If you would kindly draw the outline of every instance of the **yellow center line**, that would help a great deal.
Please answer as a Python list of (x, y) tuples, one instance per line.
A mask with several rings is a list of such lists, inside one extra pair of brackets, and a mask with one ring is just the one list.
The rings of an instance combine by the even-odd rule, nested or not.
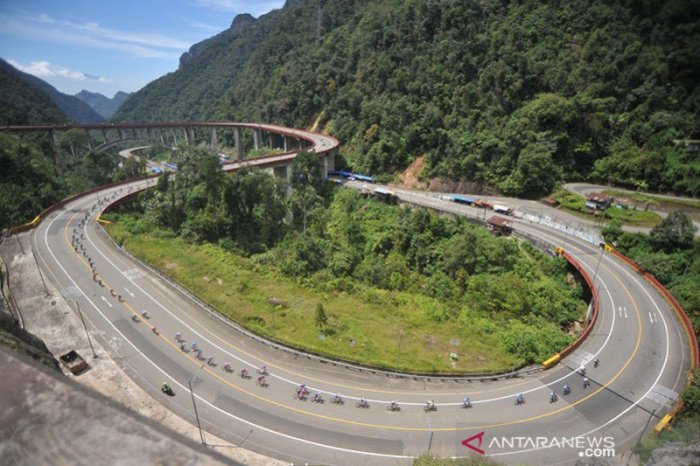
[[(577, 401), (556, 410), (526, 418), (498, 423), (465, 427), (427, 427), (408, 427), (377, 424), (333, 417), (311, 412), (272, 400), (245, 389), (231, 382), (204, 365), (200, 366), (200, 362), (187, 355), (186, 359), (224, 384), (237, 391), (250, 396), (260, 401), (265, 402), (286, 410), (313, 417), (342, 424), (381, 429), (422, 432), (432, 431), (437, 432), (459, 431), (485, 429), (526, 423), (551, 416), (570, 409), (586, 401), (607, 388), (621, 375), (631, 362), (638, 351), (641, 341), (642, 329), (640, 312), (636, 302), (618, 275), (605, 265), (601, 265), (613, 275), (630, 299), (637, 315), (638, 325), (638, 333), (636, 343), (633, 351), (625, 363), (609, 381), (587, 396)], [(161, 334), (156, 335), (181, 354), (180, 348)], [(70, 245), (67, 236), (68, 225), (79, 213), (75, 213), (64, 228), (64, 235), (66, 243)], [(125, 300), (122, 304), (135, 315), (139, 315)], [(78, 256), (86, 267), (91, 270), (87, 262), (82, 257)], [(144, 320), (146, 325), (153, 329), (152, 325)], [(244, 354), (248, 353), (241, 350)]]

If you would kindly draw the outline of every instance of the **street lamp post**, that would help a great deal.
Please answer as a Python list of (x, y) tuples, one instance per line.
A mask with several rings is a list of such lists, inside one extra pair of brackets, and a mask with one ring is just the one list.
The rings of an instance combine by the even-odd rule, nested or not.
[(78, 301), (75, 301), (79, 314), (80, 317), (85, 330), (86, 334), (91, 350), (92, 350), (93, 358), (97, 358), (98, 356), (95, 351), (89, 335), (89, 333)]
[(198, 415), (192, 383), (196, 377), (198, 373), (204, 366), (203, 364), (199, 370), (195, 373), (191, 379), (188, 379), (188, 384), (190, 391), (195, 415), (197, 424), (202, 445), (206, 445), (201, 426), (200, 420)]

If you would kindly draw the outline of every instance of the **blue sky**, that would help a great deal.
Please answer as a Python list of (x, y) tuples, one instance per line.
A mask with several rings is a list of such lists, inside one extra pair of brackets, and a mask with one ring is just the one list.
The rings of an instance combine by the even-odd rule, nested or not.
[(42, 78), (64, 93), (74, 94), (84, 89), (111, 97), (119, 90), (130, 92), (136, 91), (154, 79), (177, 69), (180, 55), (193, 44), (227, 29), (238, 13), (249, 13), (257, 17), (283, 5), (285, 0), (125, 0), (113, 1), (91, 0), (0, 0), (0, 56), (21, 70)]

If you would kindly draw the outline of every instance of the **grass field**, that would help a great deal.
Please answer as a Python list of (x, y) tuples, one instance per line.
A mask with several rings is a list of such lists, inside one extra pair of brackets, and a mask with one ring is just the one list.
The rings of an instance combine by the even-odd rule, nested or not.
[[(503, 347), (497, 330), (488, 331), (462, 323), (457, 318), (439, 324), (427, 316), (426, 310), (441, 303), (425, 296), (368, 288), (352, 294), (342, 292), (324, 293), (303, 287), (280, 276), (273, 268), (256, 264), (253, 260), (233, 254), (213, 245), (191, 245), (179, 238), (159, 232), (131, 235), (123, 223), (108, 225), (108, 230), (118, 244), (123, 244), (130, 252), (164, 272), (234, 321), (257, 333), (277, 340), (291, 346), (304, 348), (315, 353), (383, 368), (426, 373), (489, 373), (511, 370), (521, 363)], [(322, 329), (316, 324), (316, 307), (320, 301), (329, 317), (327, 325)], [(270, 303), (272, 296), (285, 304), (275, 306)], [(458, 361), (451, 361), (449, 355), (453, 352), (459, 355)]]

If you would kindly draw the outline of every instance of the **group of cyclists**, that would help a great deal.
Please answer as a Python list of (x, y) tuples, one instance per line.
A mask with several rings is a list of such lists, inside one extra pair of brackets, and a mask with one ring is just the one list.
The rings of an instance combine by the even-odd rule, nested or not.
[[(263, 387), (268, 387), (267, 382), (265, 377), (268, 373), (267, 367), (264, 364), (257, 369), (259, 375), (257, 379), (256, 384)], [(310, 392), (308, 388), (305, 384), (300, 384), (295, 391), (294, 398), (301, 400), (306, 400)], [(582, 377), (582, 386), (585, 389), (590, 387), (590, 381), (586, 375), (586, 366), (582, 364), (576, 372)], [(175, 333), (175, 339), (183, 351), (187, 351), (186, 341), (182, 337), (181, 332)], [(423, 408), (425, 412), (436, 411), (437, 407), (433, 400), (428, 400)], [(345, 403), (341, 394), (337, 393), (330, 398), (331, 403), (341, 405)], [(190, 342), (190, 350), (197, 355), (199, 359), (203, 359), (201, 356), (201, 351), (195, 341)], [(387, 410), (392, 411), (400, 411), (401, 408), (397, 400), (393, 400), (387, 405)], [(320, 403), (324, 402), (321, 392), (317, 390), (311, 398), (311, 402)], [(355, 405), (360, 408), (369, 408), (369, 402), (364, 398), (359, 398)], [(515, 404), (520, 405), (525, 403), (525, 398), (523, 393), (518, 393), (515, 398)], [(564, 396), (571, 394), (571, 386), (567, 383), (563, 383), (562, 392)], [(472, 402), (470, 397), (464, 397), (462, 405), (463, 408), (472, 408)], [(240, 370), (240, 376), (245, 379), (252, 378), (247, 367)], [(559, 397), (555, 390), (550, 391), (550, 403), (557, 402)], [(162, 383), (161, 389), (165, 392), (172, 392), (166, 381)], [(233, 370), (228, 362), (223, 365), (223, 371), (231, 373)], [(601, 363), (596, 356), (592, 361), (595, 368)], [(215, 365), (213, 357), (209, 357), (207, 361), (209, 365)], [(143, 317), (148, 318), (145, 311)]]

